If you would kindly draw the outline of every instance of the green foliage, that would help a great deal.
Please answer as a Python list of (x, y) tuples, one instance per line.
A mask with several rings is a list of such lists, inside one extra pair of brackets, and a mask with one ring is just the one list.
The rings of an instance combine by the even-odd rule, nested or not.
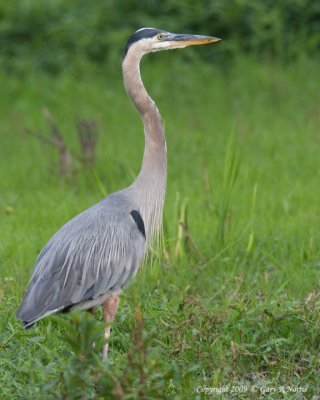
[[(210, 398), (206, 393), (197, 393), (197, 387), (257, 386), (257, 393), (246, 392), (238, 394), (241, 399), (269, 398), (258, 390), (282, 386), (307, 390), (300, 395), (291, 392), (270, 394), (269, 399), (311, 399), (319, 394), (319, 268), (320, 264), (319, 199), (319, 117), (320, 91), (317, 79), (318, 63), (311, 60), (301, 60), (286, 66), (266, 63), (258, 64), (248, 58), (240, 59), (226, 71), (210, 65), (174, 62), (175, 53), (153, 55), (158, 63), (144, 61), (142, 75), (164, 118), (167, 132), (169, 172), (165, 212), (165, 254), (159, 261), (147, 262), (129, 288), (124, 291), (112, 331), (110, 345), (110, 362), (106, 364), (100, 359), (103, 327), (101, 312), (94, 318), (84, 313), (45, 318), (26, 332), (14, 315), (27, 283), (37, 254), (53, 233), (71, 217), (100, 200), (102, 196), (130, 184), (140, 166), (143, 149), (143, 135), (140, 119), (127, 98), (119, 74), (116, 78), (88, 72), (82, 79), (68, 73), (55, 77), (28, 72), (23, 80), (14, 75), (2, 74), (0, 146), (0, 400), (23, 399), (142, 399), (195, 399)], [(48, 128), (42, 113), (43, 106), (48, 107), (64, 136), (68, 148), (76, 153), (79, 145), (74, 122), (75, 115), (95, 121), (99, 130), (96, 167), (92, 173), (79, 167), (72, 179), (62, 180), (59, 174), (56, 150), (41, 143), (25, 133), (25, 128), (44, 133)], [(223, 242), (216, 239), (226, 215), (228, 224), (223, 233)]]
[(219, 63), (229, 64), (233, 56), (242, 53), (249, 53), (258, 57), (286, 60), (298, 58), (305, 54), (312, 55), (319, 52), (320, 44), (320, 8), (318, 0), (287, 0), (279, 2), (269, 0), (249, 1), (251, 0), (213, 1), (205, 0), (199, 1), (187, 0), (182, 3), (174, 0), (132, 2), (128, 0), (93, 1), (75, 0), (49, 0), (42, 2), (35, 0), (3, 0), (0, 5), (0, 36), (1, 66), (9, 71), (24, 71), (27, 66), (53, 73), (65, 70), (81, 70), (88, 64), (103, 65), (118, 64), (124, 44), (130, 34), (139, 27), (153, 26), (176, 32), (191, 32), (215, 35), (224, 39), (223, 45), (216, 46), (215, 51), (200, 50), (192, 53), (194, 58), (198, 54), (211, 61), (220, 57)]

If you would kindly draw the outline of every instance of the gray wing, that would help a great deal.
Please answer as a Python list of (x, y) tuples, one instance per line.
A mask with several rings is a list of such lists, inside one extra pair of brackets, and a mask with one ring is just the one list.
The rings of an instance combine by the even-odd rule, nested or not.
[(109, 197), (72, 219), (59, 230), (49, 241), (38, 257), (28, 290), (20, 307), (17, 311), (17, 315), (27, 326), (47, 315), (57, 312), (88, 300), (93, 300), (106, 293), (120, 290), (135, 275), (145, 250), (145, 237), (143, 220), (137, 209), (120, 192)]

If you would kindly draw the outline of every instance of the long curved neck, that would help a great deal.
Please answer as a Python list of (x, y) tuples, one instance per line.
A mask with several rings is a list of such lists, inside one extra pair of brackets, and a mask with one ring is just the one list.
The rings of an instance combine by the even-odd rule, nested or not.
[(147, 93), (140, 76), (140, 63), (143, 53), (134, 52), (130, 48), (123, 62), (123, 71), (124, 81), (127, 92), (142, 118), (145, 136), (145, 147), (143, 161), (139, 175), (131, 186), (136, 196), (146, 227), (147, 234), (149, 239), (153, 236), (153, 234), (160, 231), (162, 220), (162, 213), (165, 195), (167, 170), (166, 145), (164, 130), (160, 114), (154, 102)]

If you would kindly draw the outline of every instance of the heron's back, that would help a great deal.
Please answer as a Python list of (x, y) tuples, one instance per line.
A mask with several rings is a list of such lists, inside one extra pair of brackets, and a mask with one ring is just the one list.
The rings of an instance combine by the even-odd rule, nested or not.
[(47, 315), (60, 311), (76, 307), (89, 308), (102, 302), (108, 293), (119, 292), (122, 288), (135, 274), (145, 251), (144, 223), (137, 207), (124, 190), (113, 194), (75, 217), (68, 222), (51, 238), (38, 257), (28, 290), (17, 313), (18, 318), (28, 326)]

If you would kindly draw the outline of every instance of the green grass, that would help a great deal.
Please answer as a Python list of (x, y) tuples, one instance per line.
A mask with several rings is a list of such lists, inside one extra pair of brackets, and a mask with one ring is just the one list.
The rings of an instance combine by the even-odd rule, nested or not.
[[(320, 149), (320, 85), (317, 78), (318, 63), (304, 60), (285, 67), (269, 64), (256, 64), (249, 59), (239, 60), (226, 71), (213, 66), (193, 65), (175, 61), (175, 54), (153, 55), (143, 63), (143, 76), (147, 87), (159, 106), (166, 126), (169, 164), (168, 185), (164, 217), (165, 251), (146, 264), (130, 287), (124, 292), (112, 333), (110, 364), (104, 365), (100, 359), (102, 325), (84, 313), (46, 319), (25, 332), (13, 314), (20, 301), (38, 253), (53, 233), (71, 217), (99, 200), (103, 195), (128, 185), (139, 170), (143, 149), (143, 136), (140, 120), (123, 90), (120, 71), (81, 75), (64, 74), (57, 79), (28, 72), (24, 78), (1, 75), (0, 180), (0, 399), (38, 399), (141, 398), (195, 399), (215, 397), (213, 390), (225, 390), (218, 398), (269, 399), (316, 399), (319, 392), (319, 363), (320, 181), (319, 153)], [(25, 133), (25, 128), (48, 134), (48, 127), (42, 113), (44, 106), (49, 108), (73, 152), (79, 152), (73, 117), (78, 116), (95, 120), (99, 128), (97, 163), (94, 171), (86, 171), (76, 161), (74, 175), (65, 179), (59, 178), (56, 152)], [(212, 390), (212, 394), (196, 393), (199, 386), (204, 390)], [(232, 387), (244, 391), (233, 394)]]

